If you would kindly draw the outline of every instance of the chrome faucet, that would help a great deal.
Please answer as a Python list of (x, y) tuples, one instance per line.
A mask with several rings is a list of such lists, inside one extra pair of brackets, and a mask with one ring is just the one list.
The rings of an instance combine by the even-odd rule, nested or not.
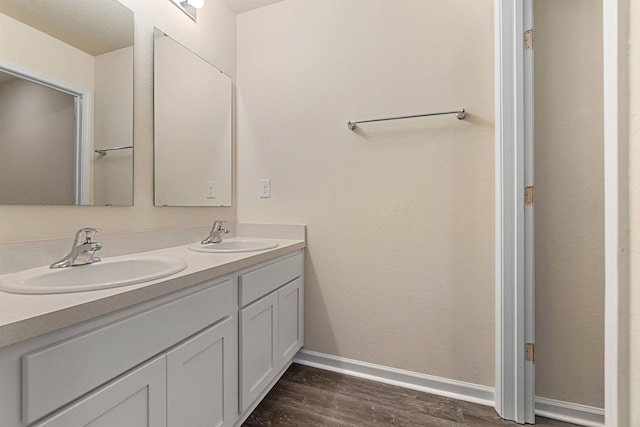
[(69, 254), (60, 260), (50, 265), (51, 269), (70, 267), (89, 264), (101, 261), (101, 258), (95, 256), (95, 252), (102, 248), (102, 244), (94, 241), (95, 236), (97, 232), (101, 231), (100, 229), (92, 228), (82, 228), (76, 232), (72, 248)]
[(223, 240), (222, 236), (229, 233), (229, 230), (225, 229), (226, 221), (220, 220), (216, 220), (213, 224), (212, 228), (208, 237), (201, 242), (202, 244), (219, 243)]

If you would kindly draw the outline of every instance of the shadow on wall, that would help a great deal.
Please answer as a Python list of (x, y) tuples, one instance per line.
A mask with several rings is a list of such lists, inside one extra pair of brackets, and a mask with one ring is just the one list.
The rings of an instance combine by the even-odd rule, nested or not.
[[(317, 325), (331, 325), (331, 320), (328, 312), (326, 308), (326, 303), (323, 297), (317, 274), (313, 264), (312, 250), (308, 246), (305, 250), (305, 268), (304, 272), (305, 278), (305, 343), (304, 348), (309, 350), (325, 352), (329, 349), (337, 349), (337, 343), (334, 332), (330, 327), (319, 330)], [(322, 343), (321, 348), (308, 347), (307, 343), (311, 341), (318, 343)], [(312, 340), (309, 339), (309, 332), (314, 335)], [(308, 302), (313, 300), (313, 304)], [(313, 319), (313, 324), (310, 320)]]

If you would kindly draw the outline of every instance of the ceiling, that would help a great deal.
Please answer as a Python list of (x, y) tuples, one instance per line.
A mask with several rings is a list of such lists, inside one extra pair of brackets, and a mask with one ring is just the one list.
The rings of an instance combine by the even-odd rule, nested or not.
[(94, 56), (133, 45), (133, 13), (127, 8), (112, 0), (67, 0), (63, 1), (55, 0), (0, 0), (0, 12), (65, 42)]
[(238, 14), (263, 7), (271, 4), (276, 3), (283, 0), (224, 0), (235, 13)]
[[(133, 44), (133, 13), (115, 0), (0, 0), (0, 12), (65, 42), (94, 56), (122, 48)], [(224, 0), (227, 5), (237, 14), (246, 12), (276, 3), (283, 0)]]

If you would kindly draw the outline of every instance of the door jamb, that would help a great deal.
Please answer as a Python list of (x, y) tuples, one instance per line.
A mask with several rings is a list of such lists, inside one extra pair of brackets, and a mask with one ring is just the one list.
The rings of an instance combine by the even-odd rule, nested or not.
[(533, 223), (533, 206), (525, 206), (524, 192), (527, 185), (533, 185), (533, 168), (526, 162), (532, 162), (533, 125), (533, 105), (532, 79), (525, 74), (532, 71), (532, 56), (525, 52), (524, 33), (532, 23), (532, 0), (494, 0), (495, 21), (495, 131), (495, 241), (496, 305), (495, 404), (497, 412), (501, 417), (521, 423), (535, 423), (533, 366), (525, 360), (525, 344), (533, 339), (533, 265), (533, 243), (532, 239)]
[(629, 127), (628, 114), (628, 46), (629, 4), (628, 0), (603, 0), (604, 139), (604, 182), (605, 204), (605, 386), (605, 426), (621, 426), (630, 424), (629, 378), (629, 273), (628, 164)]

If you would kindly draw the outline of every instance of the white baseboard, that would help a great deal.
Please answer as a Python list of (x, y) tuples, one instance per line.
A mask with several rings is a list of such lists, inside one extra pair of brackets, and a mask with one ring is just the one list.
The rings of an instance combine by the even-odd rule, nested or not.
[(319, 368), (393, 385), (438, 395), (494, 407), (494, 389), (490, 387), (413, 372), (326, 354), (303, 349), (294, 358), (295, 363)]
[[(294, 362), (300, 364), (345, 374), (442, 396), (493, 407), (495, 403), (494, 398), (494, 388), (486, 386), (418, 373), (414, 372), (331, 355), (303, 349), (294, 357)], [(604, 427), (604, 409), (539, 397), (535, 397), (535, 409), (536, 415), (590, 427)]]
[(535, 401), (535, 409), (536, 415), (589, 427), (604, 427), (604, 409), (595, 407), (540, 397), (536, 396)]

